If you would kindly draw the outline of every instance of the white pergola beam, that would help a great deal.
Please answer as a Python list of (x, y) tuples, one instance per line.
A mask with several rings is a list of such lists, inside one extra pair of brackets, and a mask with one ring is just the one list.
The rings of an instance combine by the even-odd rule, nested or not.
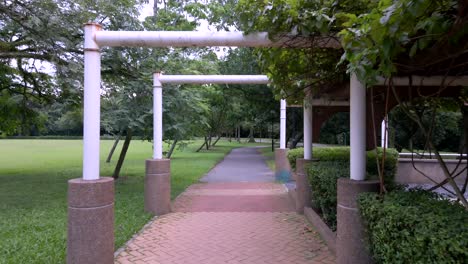
[(315, 47), (319, 46), (323, 48), (342, 48), (339, 42), (336, 38), (324, 37), (317, 37), (311, 38), (296, 36), (283, 36), (274, 41), (270, 40), (267, 32), (259, 32), (246, 35), (242, 32), (208, 32), (186, 31), (99, 31), (95, 33), (95, 40), (100, 46), (117, 47), (127, 46), (128, 47), (195, 47), (218, 46), (253, 47)]
[[(265, 75), (164, 75), (157, 72), (153, 74), (153, 159), (162, 159), (163, 145), (163, 122), (162, 118), (163, 106), (162, 94), (163, 84), (268, 84), (270, 79)], [(285, 139), (285, 129), (284, 132), (284, 136), (280, 131), (280, 138), (282, 134)]]
[(160, 75), (158, 80), (162, 83), (171, 84), (268, 84), (270, 79), (265, 75)]
[[(152, 47), (193, 47), (216, 46), (271, 47), (305, 47), (340, 48), (340, 43), (334, 38), (325, 37), (303, 38), (283, 35), (275, 40), (270, 40), (266, 32), (253, 33), (246, 35), (241, 32), (206, 32), (174, 31), (170, 32), (158, 31), (101, 31), (101, 25), (90, 23), (85, 25), (84, 64), (84, 91), (83, 174), (83, 179), (88, 180), (99, 179), (100, 93), (100, 54), (99, 49), (106, 46), (110, 47), (119, 46)], [(365, 111), (365, 86), (357, 85), (354, 80), (355, 86), (351, 88), (351, 118), (352, 128), (351, 153), (357, 153), (351, 156), (351, 171), (352, 177), (363, 177), (365, 173), (365, 163), (357, 166), (357, 158), (361, 164), (365, 156), (365, 120), (362, 116)], [(159, 81), (169, 83), (188, 83), (193, 78), (192, 83), (201, 84), (215, 83), (262, 84), (268, 83), (268, 78), (264, 76), (253, 76), (246, 80), (232, 79), (231, 81), (223, 80), (221, 76), (198, 77), (178, 76), (180, 77), (162, 76)], [(437, 86), (441, 84), (444, 77), (437, 76), (433, 77), (412, 76), (412, 84), (416, 86)], [(458, 77), (450, 76), (445, 79), (446, 86), (468, 86), (468, 76)], [(312, 131), (311, 126), (311, 109), (307, 109), (304, 121), (306, 130), (310, 129), (310, 136)], [(393, 79), (393, 85), (409, 85), (409, 78), (397, 77)], [(347, 105), (347, 102), (333, 102), (329, 104), (317, 102), (313, 102), (309, 105)], [(380, 78), (379, 85), (385, 85), (387, 80)], [(155, 106), (163, 102), (154, 101)], [(159, 93), (162, 89), (156, 90), (155, 95)]]

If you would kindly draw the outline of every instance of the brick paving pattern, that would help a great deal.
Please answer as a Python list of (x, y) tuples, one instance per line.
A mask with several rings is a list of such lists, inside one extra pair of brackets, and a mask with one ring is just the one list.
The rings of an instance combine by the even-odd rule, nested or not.
[(304, 217), (295, 213), (294, 209), (287, 196), (287, 191), (284, 185), (271, 182), (230, 182), (222, 183), (217, 181), (212, 183), (205, 183), (192, 185), (173, 202), (173, 212), (157, 218), (143, 229), (138, 235), (128, 242), (124, 248), (118, 251), (116, 258), (116, 263), (159, 263), (164, 264), (179, 263), (183, 264), (214, 263), (298, 263), (336, 263), (335, 258), (310, 224), (306, 222)]

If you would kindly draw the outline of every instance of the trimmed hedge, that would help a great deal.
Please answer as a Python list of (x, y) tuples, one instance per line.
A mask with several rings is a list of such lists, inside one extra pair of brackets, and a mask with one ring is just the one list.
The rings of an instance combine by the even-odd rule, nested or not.
[(435, 194), (420, 190), (388, 192), (382, 200), (377, 194), (367, 193), (361, 194), (358, 200), (361, 215), (367, 227), (368, 243), (373, 256), (377, 263), (468, 263), (468, 212), (459, 204), (442, 199)]
[(317, 208), (321, 211), (319, 213), (326, 224), (334, 231), (336, 230), (337, 220), (336, 221), (337, 208), (337, 179), (341, 177), (349, 177), (349, 165), (343, 161), (319, 161), (311, 164), (307, 169), (308, 178), (312, 189), (312, 207)]
[[(313, 157), (321, 161), (339, 161), (346, 162), (349, 168), (350, 151), (350, 147), (322, 147), (318, 148), (314, 148), (313, 153)], [(386, 151), (385, 170), (385, 174), (388, 175), (389, 182), (393, 181), (394, 176), (396, 173), (398, 161), (398, 152), (394, 149), (388, 149), (387, 147)], [(376, 160), (375, 155), (376, 155), (375, 150), (367, 151), (367, 178), (372, 179), (378, 177), (378, 173)], [(296, 159), (304, 157), (303, 148), (297, 148), (289, 150), (287, 156), (290, 163), (292, 169), (295, 170), (296, 168)], [(383, 148), (376, 148), (379, 156), (379, 160), (381, 160), (383, 153)]]
[(299, 158), (303, 158), (304, 154), (302, 153), (304, 152), (303, 148), (296, 148), (294, 149), (290, 149), (287, 154), (287, 157), (288, 159), (292, 170), (295, 171), (296, 167), (296, 159)]
[[(337, 183), (337, 179), (341, 177), (349, 178), (349, 163), (350, 147), (327, 147), (325, 148), (314, 148), (313, 156), (319, 160), (310, 164), (306, 169), (312, 190), (313, 200), (312, 199), (313, 206), (320, 209), (322, 218), (329, 226), (332, 230), (336, 230)], [(398, 152), (393, 149), (387, 149), (384, 169), (385, 171), (385, 177), (384, 181), (387, 188), (391, 189), (395, 187), (394, 178), (396, 173), (398, 160)], [(376, 156), (375, 150), (367, 151), (367, 179), (378, 179)], [(303, 158), (303, 148), (290, 150), (288, 153), (288, 158), (292, 166), (297, 158)], [(382, 149), (378, 149), (379, 160), (381, 160), (383, 152)]]

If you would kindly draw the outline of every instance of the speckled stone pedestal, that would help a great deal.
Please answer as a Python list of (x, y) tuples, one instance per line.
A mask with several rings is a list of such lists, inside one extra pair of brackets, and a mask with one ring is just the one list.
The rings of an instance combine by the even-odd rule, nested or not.
[(337, 184), (337, 261), (338, 264), (369, 264), (373, 262), (367, 249), (366, 250), (364, 227), (359, 213), (356, 199), (360, 193), (367, 192), (379, 192), (379, 181), (358, 181), (345, 178), (339, 178)]
[(291, 169), (288, 158), (287, 159), (287, 154), (289, 150), (288, 148), (284, 149), (277, 148), (276, 150), (275, 148), (275, 180), (278, 181), (283, 182), (287, 182), (291, 180)]
[(297, 159), (296, 162), (296, 192), (297, 196), (296, 203), (296, 212), (300, 214), (304, 214), (304, 207), (309, 206), (310, 208), (311, 190), (310, 185), (308, 179), (307, 172), (306, 174), (305, 168), (307, 164), (313, 162), (313, 160)]
[(104, 177), (97, 180), (93, 180), (73, 179), (68, 181), (68, 226), (67, 249), (67, 264), (97, 263), (108, 264), (114, 263), (114, 178)]
[(144, 198), (145, 198), (145, 210), (152, 213), (156, 215), (162, 215), (171, 212), (171, 201), (170, 196), (171, 192), (170, 171), (170, 159), (153, 159), (151, 160), (146, 160), (146, 170)]

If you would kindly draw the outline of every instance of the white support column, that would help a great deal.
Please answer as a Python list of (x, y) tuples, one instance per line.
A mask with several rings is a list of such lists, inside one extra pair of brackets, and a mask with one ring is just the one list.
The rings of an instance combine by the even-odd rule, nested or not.
[(162, 159), (162, 149), (163, 145), (162, 138), (163, 131), (162, 112), (162, 85), (159, 79), (160, 77), (160, 73), (156, 71), (153, 75), (153, 159)]
[(285, 99), (281, 99), (280, 102), (280, 147), (281, 149), (285, 149), (286, 147), (286, 111), (287, 103)]
[(388, 117), (386, 116), (382, 122), (381, 125), (381, 147), (383, 147), (388, 148), (388, 131), (386, 125), (386, 120)]
[(312, 136), (312, 105), (310, 101), (310, 97), (306, 96), (304, 100), (304, 116), (303, 120), (304, 124), (303, 123), (304, 129), (303, 141), (304, 143), (304, 159), (309, 160), (313, 159), (312, 158), (313, 147)]
[(84, 113), (83, 148), (83, 180), (95, 180), (99, 179), (100, 163), (100, 94), (101, 72), (101, 67), (99, 46), (97, 44), (94, 39), (95, 33), (101, 29), (100, 25), (91, 23), (85, 24), (84, 33), (85, 40), (84, 43)]
[(351, 180), (364, 180), (366, 175), (366, 89), (365, 85), (358, 80), (355, 74), (352, 74), (350, 84), (350, 175)]

